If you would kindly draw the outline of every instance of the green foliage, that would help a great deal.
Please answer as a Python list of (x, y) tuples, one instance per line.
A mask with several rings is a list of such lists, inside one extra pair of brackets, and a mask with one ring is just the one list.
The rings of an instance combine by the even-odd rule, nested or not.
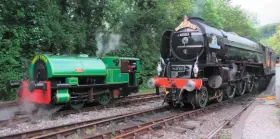
[(263, 43), (269, 46), (275, 51), (277, 55), (280, 55), (280, 24), (276, 29), (275, 33), (276, 32), (273, 36), (272, 36), (266, 39), (263, 39), (262, 42)]
[(270, 24), (262, 26), (259, 28), (260, 36), (260, 37), (264, 39), (272, 36), (276, 33), (277, 24), (276, 23), (274, 24)]
[(145, 88), (147, 79), (156, 75), (156, 66), (160, 56), (159, 51), (161, 40), (161, 36), (165, 30), (172, 30), (182, 21), (184, 16), (198, 16), (204, 18), (205, 22), (214, 27), (235, 32), (241, 36), (245, 36), (249, 38), (258, 39), (258, 33), (254, 26), (254, 18), (237, 7), (231, 7), (228, 0), (175, 0), (177, 1), (163, 0), (158, 1), (152, 0), (138, 0), (134, 1), (128, 0), (116, 0), (112, 1), (96, 0), (19, 0), (15, 1), (3, 0), (0, 3), (0, 64), (2, 68), (0, 70), (0, 100), (9, 100), (15, 98), (15, 92), (8, 91), (5, 85), (8, 80), (12, 80), (27, 79), (28, 66), (32, 57), (37, 54), (42, 53), (65, 54), (86, 53), (92, 56), (96, 56), (97, 46), (97, 33), (110, 34), (112, 33), (121, 35), (121, 41), (120, 48), (114, 51), (111, 51), (108, 55), (126, 56), (137, 57), (141, 59), (141, 75), (144, 80), (143, 86)]
[(151, 92), (155, 92), (157, 90), (153, 89), (143, 89), (139, 90), (139, 93), (144, 93)]
[(193, 0), (192, 14), (190, 15), (203, 18), (205, 22), (206, 23), (216, 28), (222, 29), (229, 32), (234, 32), (241, 36), (242, 36), (246, 37), (250, 39), (259, 40), (259, 32), (256, 28), (254, 24), (255, 24), (255, 17), (249, 13), (244, 12), (240, 7), (234, 7), (230, 4), (231, 0)]
[(259, 40), (259, 33), (254, 25), (255, 23), (254, 18), (255, 20), (255, 17), (249, 13), (244, 12), (240, 7), (234, 7), (230, 5), (231, 0), (213, 0), (216, 2), (214, 2), (217, 8), (216, 9), (217, 12), (219, 17), (217, 20), (218, 20), (222, 23), (220, 23), (223, 30), (230, 32), (234, 32), (241, 36), (246, 37), (250, 39)]
[(223, 28), (221, 21), (221, 16), (220, 18), (218, 11), (219, 13), (218, 8), (220, 7), (215, 7), (218, 5), (215, 5), (214, 1), (210, 0), (206, 0), (204, 8), (205, 9), (203, 13), (203, 18), (205, 21), (205, 23), (209, 24), (217, 28)]

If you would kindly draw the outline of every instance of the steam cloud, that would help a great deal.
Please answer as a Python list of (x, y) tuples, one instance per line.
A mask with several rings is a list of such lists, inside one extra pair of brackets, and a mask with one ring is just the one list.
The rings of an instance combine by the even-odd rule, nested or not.
[(21, 103), (21, 104), (19, 108), (20, 111), (27, 114), (32, 118), (32, 116), (36, 115), (45, 116), (50, 116), (58, 111), (64, 107), (62, 106), (52, 106), (44, 105), (46, 106), (40, 105), (42, 106), (36, 107), (36, 105), (34, 103), (26, 101), (27, 100), (23, 100)]
[(0, 120), (12, 119), (10, 118), (14, 117), (15, 114), (18, 110), (19, 109), (15, 107), (11, 107), (6, 109), (1, 109), (0, 112)]
[(111, 34), (108, 36), (102, 33), (99, 33), (96, 38), (97, 46), (96, 56), (99, 57), (101, 57), (112, 51), (113, 51), (119, 48), (120, 44), (121, 35), (117, 34)]
[(29, 115), (32, 115), (33, 111), (36, 109), (36, 105), (33, 103), (28, 102), (27, 100), (23, 100), (20, 105), (19, 107), (20, 111), (25, 112)]
[(229, 70), (229, 74), (230, 80), (234, 80), (237, 70), (237, 65), (233, 63), (232, 64), (232, 69)]
[(42, 117), (40, 118), (46, 117), (44, 118), (49, 117), (51, 116), (58, 111), (64, 107), (62, 106), (48, 106), (42, 107), (44, 106), (39, 107), (35, 107), (37, 106), (33, 103), (26, 101), (28, 100), (23, 100), (20, 104), (19, 106), (9, 107), (5, 109), (1, 109), (0, 112), (0, 120), (4, 120), (11, 119), (16, 116), (16, 115), (19, 111), (19, 114), (26, 114), (33, 120), (35, 120), (39, 117), (36, 117), (36, 115)]
[(21, 111), (26, 112), (30, 115), (35, 115), (50, 116), (56, 112), (63, 108), (63, 106), (58, 106), (44, 105), (46, 106), (40, 105), (42, 106), (36, 107), (36, 105), (34, 103), (26, 101), (24, 101), (21, 106), (23, 106), (20, 109)]

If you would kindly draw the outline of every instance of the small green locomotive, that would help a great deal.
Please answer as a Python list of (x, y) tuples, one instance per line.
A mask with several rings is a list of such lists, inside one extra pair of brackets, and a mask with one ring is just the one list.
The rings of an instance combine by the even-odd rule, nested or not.
[(9, 87), (14, 88), (19, 88), (18, 97), (20, 101), (26, 100), (36, 104), (51, 104), (56, 105), (58, 104), (69, 105), (73, 108), (78, 109), (84, 106), (85, 103), (90, 102), (97, 102), (104, 105), (109, 103), (113, 99), (124, 97), (132, 93), (137, 93), (142, 82), (142, 78), (140, 76), (140, 59), (136, 58), (122, 57), (101, 57), (103, 58), (89, 57), (88, 55), (82, 54), (75, 56), (53, 55), (44, 54), (34, 57), (31, 63), (29, 73), (30, 80), (26, 81), (14, 81), (9, 82)]

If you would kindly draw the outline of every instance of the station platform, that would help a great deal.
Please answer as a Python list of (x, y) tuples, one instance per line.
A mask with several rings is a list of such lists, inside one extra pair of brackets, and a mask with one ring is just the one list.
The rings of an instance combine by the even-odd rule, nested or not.
[(266, 90), (259, 95), (256, 99), (255, 103), (250, 106), (240, 117), (232, 129), (231, 139), (280, 139), (280, 108), (276, 100), (276, 93), (275, 89), (276, 76), (274, 76)]

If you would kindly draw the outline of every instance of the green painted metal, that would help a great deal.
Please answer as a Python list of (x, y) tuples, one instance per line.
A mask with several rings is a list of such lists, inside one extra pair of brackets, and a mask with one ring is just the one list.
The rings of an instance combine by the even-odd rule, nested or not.
[(260, 53), (262, 53), (263, 52), (261, 47), (257, 45), (253, 46), (248, 45), (240, 44), (237, 42), (228, 42), (230, 43), (225, 43), (231, 46), (232, 47), (234, 47), (240, 49), (241, 51), (248, 50), (246, 51), (251, 51), (257, 53), (255, 52)]
[(78, 78), (76, 77), (67, 77), (66, 79), (66, 83), (67, 83), (71, 85), (78, 85), (79, 83), (78, 82)]
[(238, 57), (242, 57), (246, 59), (250, 59), (252, 58), (256, 59), (259, 62), (263, 63), (264, 61), (264, 57), (263, 53), (257, 53), (253, 51), (247, 50), (243, 50), (236, 47), (229, 47), (228, 50), (227, 57), (230, 59), (234, 59)]
[(120, 59), (125, 60), (130, 60), (139, 61), (140, 59), (139, 58), (127, 57), (120, 57)]
[(140, 72), (141, 67), (140, 60), (137, 60), (136, 63), (137, 68), (138, 67), (136, 71), (137, 73), (141, 73)]
[(106, 67), (102, 60), (97, 58), (90, 58), (84, 55), (78, 56), (64, 56), (50, 55), (42, 54), (44, 55), (39, 55), (35, 57), (32, 61), (30, 68), (30, 75), (32, 79), (32, 76), (34, 65), (38, 60), (43, 60), (46, 65), (48, 74), (48, 78), (56, 77), (75, 76), (106, 76)]
[[(137, 68), (136, 73), (140, 74), (140, 60), (138, 58), (122, 57), (103, 57), (102, 59), (107, 68), (107, 70), (106, 83), (110, 84), (121, 83), (128, 83), (129, 81), (129, 74), (127, 73), (122, 73), (120, 69), (121, 67), (121, 60), (131, 60), (136, 61), (136, 64)], [(135, 79), (136, 85), (138, 84), (138, 79), (137, 75)], [(115, 61), (119, 61), (116, 65)], [(140, 75), (139, 76), (140, 78)]]
[(107, 69), (107, 72), (106, 83), (110, 84), (109, 83), (113, 84), (116, 83), (127, 83), (128, 81), (128, 73), (122, 73), (120, 72), (120, 68), (110, 68), (112, 69)]
[(138, 86), (138, 80), (140, 77), (140, 73), (136, 73), (135, 84), (135, 86)]
[(128, 82), (128, 73), (122, 73), (121, 74), (120, 69), (111, 69), (112, 80), (110, 81), (115, 82)]
[[(119, 68), (120, 66), (121, 60), (120, 62), (120, 57), (105, 57), (101, 58), (104, 63), (105, 64), (107, 68)], [(119, 61), (117, 65), (114, 61), (117, 61), (115, 60)]]
[(56, 94), (57, 102), (55, 103), (66, 103), (70, 101), (70, 94), (68, 93), (68, 89), (61, 89), (57, 90)]

